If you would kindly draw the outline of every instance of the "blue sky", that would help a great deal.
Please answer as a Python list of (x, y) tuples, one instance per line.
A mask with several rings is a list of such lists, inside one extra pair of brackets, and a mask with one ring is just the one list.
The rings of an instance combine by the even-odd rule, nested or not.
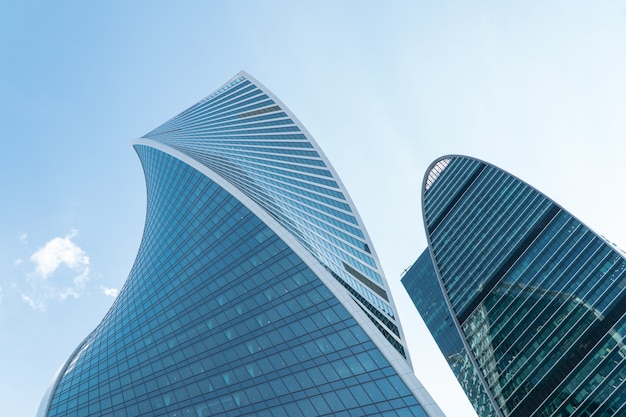
[(480, 2), (375, 1), (315, 2), (270, 1), (100, 2), (59, 1), (43, 2), (6, 0), (0, 4), (0, 117), (2, 150), (0, 160), (0, 284), (0, 416), (33, 416), (53, 373), (103, 317), (131, 267), (141, 236), (145, 211), (145, 191), (140, 164), (129, 143), (204, 97), (243, 68), (266, 85), (296, 114), (320, 144), (346, 185), (369, 231), (391, 285), (410, 345), (416, 374), (450, 417), (473, 415), (398, 282), (401, 274), (426, 247), (418, 196), (424, 171), (433, 159), (447, 153), (467, 154), (490, 161), (537, 187), (607, 238), (626, 248), (624, 181), (626, 177), (626, 1)]

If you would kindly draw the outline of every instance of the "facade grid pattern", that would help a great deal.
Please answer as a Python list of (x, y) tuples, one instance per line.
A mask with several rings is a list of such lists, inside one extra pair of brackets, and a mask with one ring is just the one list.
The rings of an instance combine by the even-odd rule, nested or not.
[(89, 416), (166, 415), (172, 416), (247, 415), (271, 416), (342, 415), (369, 414), (427, 416), (384, 357), (350, 315), (315, 275), (271, 230), (234, 198), (197, 171), (163, 152), (144, 146), (136, 146), (147, 176), (148, 210), (145, 233), (136, 263), (121, 294), (103, 322), (86, 340), (61, 377), (47, 415)]
[(406, 272), (402, 279), (402, 283), (421, 316), (458, 381), (466, 393), (479, 417), (494, 417), (498, 416), (487, 393), (484, 388), (479, 375), (469, 356), (450, 313), (435, 270), (428, 248)]
[(128, 278), (107, 315), (67, 360), (43, 400), (37, 417), (136, 416), (204, 417), (209, 416), (336, 416), (441, 417), (442, 413), (412, 374), (401, 331), (394, 313), (393, 301), (362, 223), (333, 169), (309, 135), (276, 98), (243, 72), (210, 96), (137, 141), (134, 146), (144, 169), (147, 191), (146, 222), (140, 248)]
[[(247, 75), (241, 74), (225, 85), (217, 95), (203, 100), (144, 136), (173, 147), (205, 165), (236, 186), (262, 207), (289, 231), (324, 265), (368, 302), (362, 304), (387, 338), (405, 355), (404, 341), (385, 322), (390, 321), (396, 326), (395, 309), (389, 299), (387, 287), (372, 250), (373, 246), (366, 236), (354, 208), (347, 200), (347, 195), (327, 160), (315, 142), (294, 117), (269, 92)], [(385, 320), (377, 319), (381, 312), (386, 316)], [(303, 152), (295, 157), (294, 152)]]
[[(626, 260), (623, 254), (551, 200), (522, 181), (491, 165), (469, 157), (448, 156), (434, 162), (424, 180), (423, 195), (424, 218), (429, 242), (428, 256), (433, 258), (432, 271), (406, 276), (403, 281), (408, 290), (423, 298), (413, 302), (428, 313), (429, 298), (441, 296), (449, 312), (432, 315), (431, 330), (445, 355), (449, 334), (436, 328), (449, 314), (454, 324), (450, 329), (459, 337), (498, 415), (515, 417), (598, 416), (626, 414), (626, 350), (623, 341), (626, 318)], [(435, 276), (443, 291), (429, 295), (424, 292)], [(485, 398), (463, 387), (476, 408)]]

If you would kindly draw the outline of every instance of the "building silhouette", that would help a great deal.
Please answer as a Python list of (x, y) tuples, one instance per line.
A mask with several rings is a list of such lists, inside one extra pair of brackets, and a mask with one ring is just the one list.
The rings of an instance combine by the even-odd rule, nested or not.
[(626, 416), (626, 349), (623, 340), (626, 330), (626, 261), (623, 253), (540, 192), (499, 168), (479, 160), (463, 156), (447, 156), (434, 161), (425, 176), (422, 189), (423, 214), (429, 247), (401, 280), (417, 307), (464, 390), (480, 416), (530, 417), (569, 416)]
[(430, 253), (427, 249), (406, 272), (402, 278), (402, 282), (446, 360), (463, 389), (466, 393), (479, 417), (489, 417), (498, 416), (464, 345), (449, 309), (440, 286)]
[(134, 266), (113, 305), (97, 328), (81, 343), (56, 376), (41, 405), (39, 416), (277, 416), (443, 416), (439, 409), (414, 375), (391, 295), (372, 244), (350, 198), (330, 164), (304, 127), (273, 94), (244, 72), (239, 74), (217, 91), (135, 142), (134, 147), (143, 165), (147, 189), (147, 210), (144, 234)]

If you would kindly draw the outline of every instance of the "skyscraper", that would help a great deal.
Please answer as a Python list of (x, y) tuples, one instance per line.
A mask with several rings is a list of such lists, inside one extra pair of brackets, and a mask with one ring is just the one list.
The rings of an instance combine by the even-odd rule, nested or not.
[(530, 417), (567, 416), (626, 416), (626, 347), (623, 342), (626, 329), (626, 260), (623, 253), (540, 192), (497, 167), (476, 159), (462, 156), (446, 156), (434, 162), (426, 174), (422, 189), (423, 214), (429, 247), (403, 279), (404, 284), (477, 412), (482, 416)]
[(497, 414), (463, 343), (445, 299), (429, 252), (427, 249), (405, 273), (402, 278), (402, 282), (446, 360), (470, 401), (479, 417), (495, 417)]
[(330, 415), (439, 416), (443, 415), (413, 374), (393, 302), (373, 247), (354, 206), (331, 165), (306, 130), (280, 101), (250, 76), (242, 72), (212, 94), (134, 143), (146, 176), (148, 202), (144, 234), (137, 258), (123, 289), (98, 327), (84, 340), (61, 369), (40, 406), (40, 416), (128, 416), (141, 415), (196, 416), (315, 416)]

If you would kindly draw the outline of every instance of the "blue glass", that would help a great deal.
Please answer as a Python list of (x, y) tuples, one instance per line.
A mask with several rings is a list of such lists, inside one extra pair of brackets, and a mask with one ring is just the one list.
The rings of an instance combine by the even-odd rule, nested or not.
[(145, 171), (147, 190), (146, 222), (141, 246), (126, 283), (105, 318), (68, 359), (42, 403), (38, 416), (241, 416), (309, 416), (338, 415), (441, 416), (439, 409), (412, 375), (392, 299), (356, 210), (327, 160), (304, 129), (274, 97), (245, 74), (240, 74), (213, 94), (137, 141), (135, 147)]
[[(146, 135), (144, 137), (169, 145), (191, 156), (230, 181), (269, 212), (329, 268), (372, 306), (371, 314), (376, 317), (381, 312), (388, 318), (378, 324), (388, 337), (385, 321), (395, 322), (394, 308), (387, 300), (362, 282), (349, 271), (357, 271), (374, 286), (386, 291), (377, 262), (367, 248), (372, 247), (365, 239), (354, 210), (346, 201), (345, 193), (332, 173), (332, 169), (319, 152), (309, 158), (307, 163), (279, 163), (282, 150), (291, 146), (286, 136), (296, 133), (304, 140), (314, 143), (296, 120), (258, 85), (252, 88), (251, 80), (244, 80), (224, 89), (218, 96), (202, 101)], [(258, 150), (252, 159), (247, 150), (251, 144)], [(264, 111), (262, 126), (257, 121), (259, 111)], [(286, 127), (277, 129), (272, 123), (280, 123)], [(247, 146), (245, 138), (256, 139)], [(402, 346), (403, 340), (395, 340)], [(344, 264), (351, 268), (346, 270)]]
[[(516, 417), (537, 416), (603, 416), (624, 414), (626, 393), (626, 354), (623, 345), (626, 317), (626, 260), (623, 254), (541, 193), (513, 176), (487, 163), (469, 157), (449, 156), (435, 161), (426, 174), (423, 190), (424, 219), (430, 247), (402, 280), (477, 411), (488, 397), (495, 413), (484, 414)], [(469, 386), (465, 381), (467, 374), (458, 370), (451, 358), (456, 352), (465, 354), (480, 385)]]
[[(250, 414), (266, 411), (271, 415), (308, 416), (360, 409), (388, 399), (405, 399), (411, 415), (423, 415), (421, 408), (399, 378), (390, 379), (382, 373), (374, 376), (372, 370), (394, 370), (347, 311), (296, 254), (262, 222), (238, 201), (199, 172), (167, 154), (145, 146), (136, 146), (146, 173), (149, 201), (144, 236), (137, 259), (125, 286), (101, 325), (85, 340), (60, 377), (47, 415), (136, 415), (214, 415), (247, 408)], [(333, 381), (338, 382), (337, 389), (330, 391), (318, 389)], [(335, 372), (319, 372), (326, 365)]]
[(415, 305), (442, 353), (463, 389), (466, 393), (479, 417), (494, 417), (499, 416), (480, 380), (480, 376), (471, 361), (448, 308), (432, 260), (429, 250), (427, 249), (404, 275), (401, 281), (411, 299)]

